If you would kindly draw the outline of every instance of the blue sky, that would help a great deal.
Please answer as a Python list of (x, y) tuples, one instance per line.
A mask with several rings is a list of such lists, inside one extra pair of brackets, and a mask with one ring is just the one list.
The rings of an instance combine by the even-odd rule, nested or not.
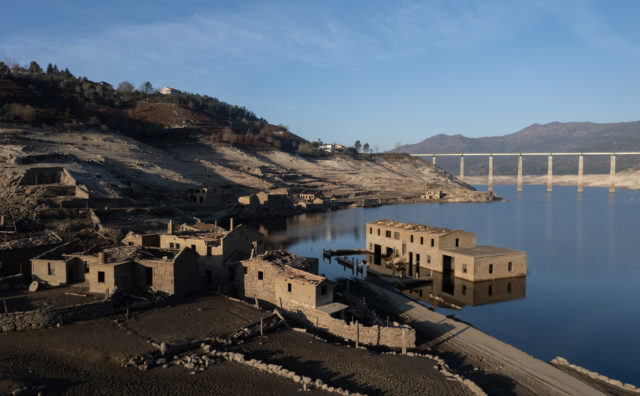
[(3, 4), (0, 16), (0, 59), (11, 58), (23, 64), (35, 59), (44, 67), (49, 61), (95, 81), (132, 81), (136, 86), (144, 81), (208, 95), (246, 107), (275, 124), (282, 123), (304, 138), (351, 144), (358, 139), (382, 150), (392, 148), (396, 142), (415, 143), (438, 133), (490, 136), (514, 132), (535, 122), (570, 121), (615, 122), (637, 120), (640, 107), (640, 1), (512, 0), (498, 1), (287, 1), (106, 1), (25, 0)]

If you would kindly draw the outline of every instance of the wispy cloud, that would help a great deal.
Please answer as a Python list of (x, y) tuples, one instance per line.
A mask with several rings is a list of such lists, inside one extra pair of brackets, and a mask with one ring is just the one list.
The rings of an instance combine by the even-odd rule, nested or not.
[(423, 4), (407, 2), (377, 13), (376, 8), (364, 8), (361, 15), (348, 17), (315, 10), (284, 10), (275, 6), (263, 5), (250, 11), (202, 14), (179, 20), (113, 26), (88, 37), (38, 37), (27, 34), (0, 38), (0, 51), (20, 59), (57, 59), (96, 66), (103, 64), (108, 68), (118, 67), (125, 72), (132, 72), (139, 68), (176, 68), (189, 70), (189, 65), (207, 65), (213, 72), (224, 73), (239, 67), (260, 64), (276, 64), (283, 61), (294, 61), (320, 67), (347, 66), (361, 60), (407, 55), (432, 50), (455, 49), (498, 38), (511, 28), (507, 22), (510, 10), (474, 1), (465, 6), (451, 7), (448, 2)]

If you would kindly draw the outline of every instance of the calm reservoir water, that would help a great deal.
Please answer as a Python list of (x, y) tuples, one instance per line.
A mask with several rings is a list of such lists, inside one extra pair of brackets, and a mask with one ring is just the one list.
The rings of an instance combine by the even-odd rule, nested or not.
[(545, 361), (561, 355), (571, 362), (624, 382), (640, 385), (640, 191), (619, 190), (611, 196), (605, 188), (585, 188), (583, 195), (577, 195), (575, 187), (554, 186), (553, 194), (546, 194), (546, 186), (525, 186), (523, 193), (517, 194), (515, 186), (496, 186), (496, 193), (509, 201), (492, 203), (430, 204), (399, 205), (376, 208), (358, 208), (330, 213), (303, 215), (268, 223), (261, 226), (273, 245), (284, 247), (296, 254), (320, 258), (320, 271), (332, 278), (351, 275), (351, 271), (333, 262), (322, 261), (322, 249), (365, 248), (365, 223), (377, 219), (388, 219), (471, 231), (476, 233), (478, 245), (486, 244), (526, 251), (528, 255), (528, 273), (525, 286), (516, 283), (518, 298), (485, 305), (465, 305), (460, 310), (436, 309), (446, 314), (452, 313), (476, 327)]

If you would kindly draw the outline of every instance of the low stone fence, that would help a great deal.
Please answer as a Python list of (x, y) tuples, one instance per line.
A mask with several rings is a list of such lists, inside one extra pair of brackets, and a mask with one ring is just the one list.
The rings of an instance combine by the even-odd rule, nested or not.
[(50, 327), (60, 324), (65, 324), (107, 316), (126, 311), (127, 309), (136, 310), (145, 308), (154, 304), (154, 301), (137, 302), (129, 305), (118, 305), (111, 299), (107, 300), (58, 308), (39, 309), (27, 311), (23, 311), (0, 314), (0, 332), (20, 331)]
[(391, 326), (382, 326), (378, 325), (370, 326), (364, 326), (356, 321), (349, 323), (341, 319), (335, 318), (324, 312), (313, 309), (305, 308), (307, 309), (298, 309), (295, 315), (299, 318), (303, 317), (312, 325), (319, 330), (326, 332), (356, 343), (358, 345), (384, 346), (392, 348), (415, 348), (416, 342), (416, 331), (409, 326), (393, 322)]

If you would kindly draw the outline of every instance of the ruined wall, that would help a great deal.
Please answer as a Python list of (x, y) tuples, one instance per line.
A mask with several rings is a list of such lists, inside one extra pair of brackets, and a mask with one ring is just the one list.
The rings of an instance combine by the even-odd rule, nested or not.
[(202, 287), (202, 279), (197, 278), (199, 274), (198, 271), (197, 254), (187, 249), (177, 256), (172, 264), (173, 282), (173, 286), (174, 294), (179, 295), (184, 295)]
[(31, 259), (32, 269), (32, 279), (34, 280), (41, 281), (53, 286), (58, 286), (67, 282), (67, 272), (66, 260)]
[(295, 280), (280, 278), (276, 278), (274, 287), (275, 291), (275, 300), (270, 302), (285, 309), (301, 306), (309, 308), (314, 308), (318, 305), (316, 297), (316, 291), (317, 285)]
[(376, 325), (374, 326), (365, 326), (355, 322), (347, 323), (346, 321), (333, 317), (326, 313), (321, 311), (301, 308), (296, 313), (296, 316), (303, 317), (314, 326), (321, 330), (354, 342), (357, 340), (359, 344), (377, 346), (385, 346), (395, 348), (414, 348), (416, 340), (416, 333), (414, 329), (409, 326), (400, 324), (394, 321), (390, 327)]
[[(130, 286), (124, 278), (123, 280), (123, 275), (132, 270), (130, 269), (132, 264), (128, 262), (113, 264), (114, 263), (101, 264), (93, 264), (89, 266), (89, 273), (85, 275), (88, 279), (90, 293), (106, 293), (107, 289), (111, 294), (115, 289), (117, 287), (123, 290), (129, 290)], [(103, 282), (99, 282), (99, 272), (104, 274)]]
[(42, 310), (38, 309), (29, 311), (15, 312), (0, 314), (0, 332), (20, 331), (50, 327), (59, 323), (66, 324), (78, 321), (88, 320), (111, 315), (122, 312), (126, 309), (141, 309), (153, 305), (153, 302), (140, 302), (127, 306), (117, 306), (110, 298), (109, 300), (58, 308), (53, 308)]

